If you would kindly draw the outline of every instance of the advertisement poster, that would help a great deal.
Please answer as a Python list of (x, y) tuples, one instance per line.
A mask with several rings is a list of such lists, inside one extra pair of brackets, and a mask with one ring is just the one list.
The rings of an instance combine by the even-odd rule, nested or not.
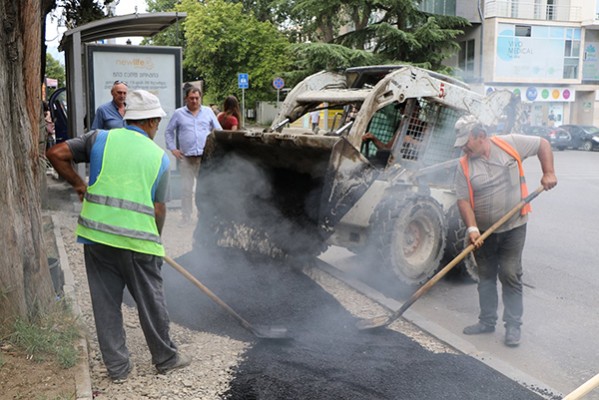
[(125, 45), (87, 45), (89, 75), (89, 109), (91, 114), (89, 121), (93, 121), (96, 108), (103, 103), (110, 102), (112, 98), (110, 91), (116, 81), (124, 82), (127, 86), (129, 91), (139, 89), (146, 90), (154, 94), (160, 99), (161, 105), (168, 115), (161, 121), (155, 141), (160, 147), (165, 148), (164, 131), (175, 109), (181, 106), (181, 89), (182, 85), (181, 60), (181, 48), (170, 47), (137, 46)]
[(565, 61), (567, 58), (569, 66), (573, 62), (578, 65), (580, 58), (580, 29), (576, 28), (527, 25), (499, 24), (496, 46), (495, 79), (500, 80), (531, 79), (558, 82), (563, 81), (570, 71), (565, 72)]
[(599, 42), (592, 42), (588, 41), (585, 45), (583, 63), (583, 80), (588, 81), (599, 81)]

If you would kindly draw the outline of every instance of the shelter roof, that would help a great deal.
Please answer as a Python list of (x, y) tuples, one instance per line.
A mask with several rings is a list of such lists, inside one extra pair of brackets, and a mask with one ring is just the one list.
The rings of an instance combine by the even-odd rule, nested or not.
[(72, 39), (74, 34), (79, 33), (81, 36), (81, 43), (95, 42), (99, 40), (123, 37), (151, 37), (179, 21), (186, 18), (186, 13), (182, 12), (160, 12), (156, 13), (132, 14), (103, 19), (91, 22), (82, 26), (66, 31), (62, 38), (59, 50), (62, 51)]

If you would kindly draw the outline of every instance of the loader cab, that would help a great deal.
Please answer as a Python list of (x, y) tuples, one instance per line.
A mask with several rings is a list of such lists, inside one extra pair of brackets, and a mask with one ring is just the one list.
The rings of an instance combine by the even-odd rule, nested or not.
[[(415, 167), (421, 159), (426, 149), (431, 132), (431, 111), (428, 103), (421, 99), (409, 99), (401, 103), (396, 101), (382, 107), (374, 113), (368, 125), (366, 132), (374, 135), (378, 139), (379, 147), (375, 146), (375, 140), (363, 142), (361, 152), (372, 163), (379, 168), (385, 168), (388, 164), (399, 163), (403, 164), (407, 162)], [(380, 143), (385, 144), (383, 148)]]
[(405, 115), (405, 103), (393, 102), (384, 106), (375, 112), (368, 124), (366, 131), (367, 137), (374, 136), (373, 140), (363, 137), (361, 149), (362, 154), (374, 165), (378, 167), (383, 167), (387, 164), (391, 154), (391, 150), (400, 132), (400, 124)]
[[(455, 160), (460, 156), (460, 149), (453, 148), (454, 134), (454, 125), (458, 115), (457, 111), (426, 97), (408, 99), (401, 103), (395, 102), (385, 105), (376, 111), (368, 123), (366, 131), (372, 133), (381, 142), (386, 144), (385, 148), (378, 148), (371, 142), (362, 142), (361, 152), (375, 168), (381, 170), (393, 165), (399, 165), (404, 169), (416, 172), (425, 171), (430, 167)], [(434, 171), (428, 179), (445, 185), (453, 179), (453, 166)]]
[(441, 104), (429, 98), (422, 97), (417, 99), (407, 99), (405, 118), (402, 119), (398, 134), (398, 137), (391, 150), (391, 162), (399, 164), (404, 168), (416, 172), (422, 176), (426, 175), (426, 179), (429, 184), (449, 185), (453, 181), (456, 161), (461, 156), (461, 149), (452, 147), (455, 140), (454, 126), (459, 113), (454, 109)]

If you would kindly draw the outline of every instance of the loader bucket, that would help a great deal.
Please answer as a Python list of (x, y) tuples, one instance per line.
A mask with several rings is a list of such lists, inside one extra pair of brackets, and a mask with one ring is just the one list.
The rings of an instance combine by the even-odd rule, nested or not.
[(322, 192), (332, 148), (339, 140), (338, 136), (292, 135), (274, 132), (217, 131), (211, 137), (205, 151), (196, 191), (196, 201), (199, 212), (199, 220), (194, 239), (202, 244), (237, 247), (252, 252), (266, 253), (272, 256), (291, 253), (312, 253), (324, 245), (318, 227)]

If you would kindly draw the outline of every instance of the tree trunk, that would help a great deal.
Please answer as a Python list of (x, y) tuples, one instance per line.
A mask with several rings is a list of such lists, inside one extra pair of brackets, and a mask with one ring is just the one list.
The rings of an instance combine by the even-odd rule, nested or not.
[(43, 243), (41, 208), (39, 189), (43, 170), (40, 166), (41, 82), (41, 45), (42, 6), (39, 0), (0, 0), (0, 129), (2, 141), (0, 148), (0, 231), (3, 236), (0, 248), (0, 327), (9, 327), (10, 322), (16, 318), (29, 318), (45, 308), (54, 298), (52, 285)]

